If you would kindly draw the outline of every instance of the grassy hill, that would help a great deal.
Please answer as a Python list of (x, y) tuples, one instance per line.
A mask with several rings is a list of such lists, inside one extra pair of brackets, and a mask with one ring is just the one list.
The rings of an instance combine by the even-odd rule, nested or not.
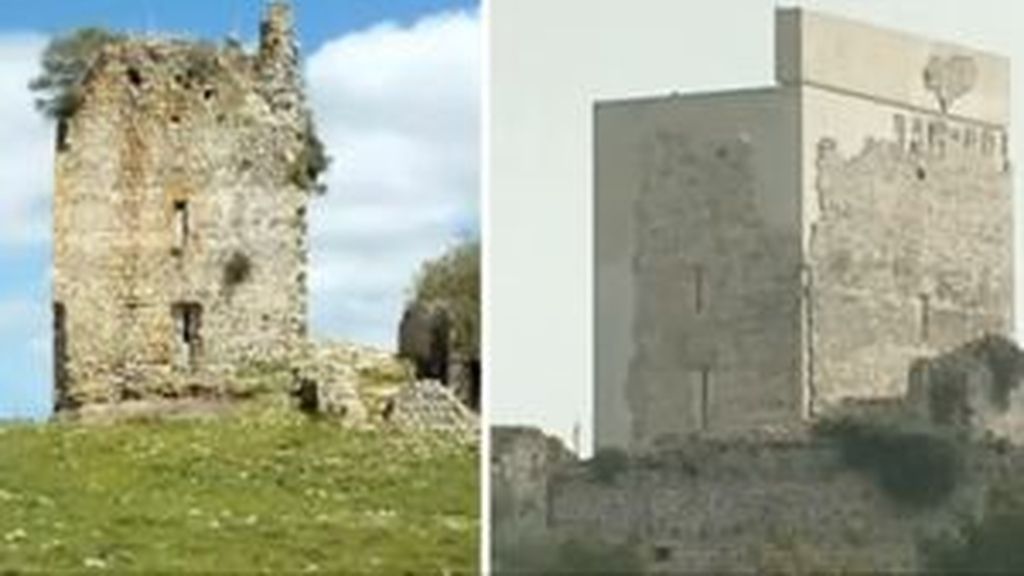
[(327, 572), (401, 574), (434, 574), (477, 571), (479, 543), (478, 452), (434, 436), (351, 430), (289, 412), (269, 411), (241, 413), (209, 420), (126, 422), (89, 426), (62, 424), (0, 426), (0, 574), (26, 572), (263, 572), (270, 573)]

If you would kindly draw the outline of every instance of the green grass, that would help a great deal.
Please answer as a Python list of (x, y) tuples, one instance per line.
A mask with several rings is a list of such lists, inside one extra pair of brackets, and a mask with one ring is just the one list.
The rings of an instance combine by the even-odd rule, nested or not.
[(141, 422), (87, 426), (66, 424), (0, 426), (0, 573), (77, 571), (100, 572), (326, 572), (404, 574), (476, 573), (478, 566), (478, 456), (475, 449), (455, 445), (433, 436), (350, 430), (288, 413), (234, 415), (209, 421)]

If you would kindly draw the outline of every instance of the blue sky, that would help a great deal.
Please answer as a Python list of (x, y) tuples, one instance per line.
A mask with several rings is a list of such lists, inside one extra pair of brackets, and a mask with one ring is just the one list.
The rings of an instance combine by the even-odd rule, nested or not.
[[(255, 38), (263, 0), (33, 0), (24, 2), (11, 2), (5, 5), (0, 25), (5, 30), (31, 31), (52, 34), (76, 27), (93, 25), (144, 32), (148, 30), (169, 31), (216, 39), (235, 31), (245, 38)], [(300, 27), (300, 37), (305, 50), (314, 51), (327, 41), (345, 33), (365, 28), (384, 20), (407, 25), (428, 14), (455, 9), (472, 9), (477, 2), (457, 0), (296, 0), (294, 4)]]
[[(335, 160), (327, 176), (329, 194), (316, 200), (311, 211), (311, 325), (314, 336), (390, 347), (409, 283), (420, 262), (439, 253), (459, 239), (479, 234), (479, 74), (481, 49), (477, 3), (461, 0), (296, 0), (295, 5), (309, 97), (321, 135)], [(76, 27), (95, 25), (141, 32), (168, 33), (219, 40), (233, 33), (246, 42), (256, 39), (263, 0), (89, 0), (39, 0), (7, 4), (0, 18), (0, 418), (40, 418), (49, 414), (51, 369), (49, 317), (50, 217), (52, 126), (33, 111), (26, 83), (36, 71), (38, 56), (50, 36)]]

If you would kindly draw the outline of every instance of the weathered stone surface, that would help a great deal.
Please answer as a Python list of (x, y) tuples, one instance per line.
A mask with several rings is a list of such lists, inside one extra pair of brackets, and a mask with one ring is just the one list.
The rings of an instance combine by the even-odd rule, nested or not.
[(459, 399), (470, 409), (479, 414), (481, 409), (482, 393), (482, 363), (480, 357), (471, 357), (461, 354), (451, 354), (449, 362), (449, 378), (446, 384)]
[[(899, 397), (906, 391), (908, 371), (916, 358), (934, 355), (990, 333), (1009, 333), (1012, 327), (1012, 230), (1009, 174), (977, 148), (967, 149), (961, 143), (944, 139), (917, 149), (894, 140), (869, 142), (855, 158), (843, 158), (829, 141), (821, 144), (817, 167), (820, 215), (811, 228), (809, 298), (810, 303), (809, 344), (813, 360), (811, 404), (821, 412), (845, 398)], [(938, 132), (972, 129), (935, 121), (928, 130)]]
[(115, 404), (89, 404), (75, 410), (60, 413), (60, 420), (93, 424), (100, 424), (155, 419), (163, 421), (168, 420), (189, 419), (187, 420), (222, 418), (237, 408), (237, 404), (223, 399), (211, 399), (190, 398), (170, 400), (161, 399), (149, 400), (132, 400), (122, 401)]
[(506, 541), (520, 537), (527, 538), (536, 537), (547, 529), (548, 490), (548, 480), (555, 471), (576, 461), (576, 457), (555, 437), (546, 435), (540, 429), (525, 427), (493, 426), (491, 430), (491, 453), (490, 472), (492, 484), (492, 516), (497, 530), (501, 530)]
[(368, 413), (359, 396), (355, 371), (347, 366), (320, 365), (315, 369), (299, 369), (297, 376), (297, 387), (296, 394), (299, 400), (299, 408), (306, 412), (326, 415), (344, 420), (348, 423), (359, 424), (365, 422)]
[(412, 361), (416, 369), (416, 378), (447, 381), (448, 377), (451, 342), (451, 323), (447, 309), (441, 305), (429, 305), (413, 304), (404, 311), (399, 326), (398, 351), (399, 355)]
[[(998, 57), (795, 9), (778, 13), (780, 84), (768, 88), (602, 102), (595, 107), (595, 437), (598, 448), (617, 446), (640, 453), (667, 436), (743, 434), (746, 430), (786, 429), (807, 424), (852, 400), (897, 399), (906, 394), (909, 370), (918, 358), (935, 356), (987, 334), (1010, 334), (1013, 320), (1013, 195), (1007, 138), (1008, 70)], [(875, 51), (892, 55), (892, 62), (871, 59)], [(836, 51), (839, 42), (860, 52)]]
[(476, 442), (478, 435), (479, 417), (461, 401), (450, 388), (435, 380), (417, 380), (414, 366), (390, 352), (361, 345), (321, 342), (304, 345), (289, 364), (295, 376), (294, 394), (301, 408), (308, 412), (320, 414), (337, 420), (347, 425), (391, 427), (408, 431), (440, 431), (466, 442)]
[(334, 342), (319, 342), (303, 345), (291, 363), (296, 377), (296, 391), (300, 405), (304, 410), (338, 418), (349, 424), (357, 425), (379, 423), (383, 417), (383, 412), (388, 401), (412, 380), (412, 371), (410, 367), (391, 353), (366, 346)]
[(479, 431), (479, 423), (477, 415), (470, 410), (441, 383), (434, 380), (419, 380), (402, 387), (390, 400), (385, 412), (385, 420), (400, 428), (411, 430), (427, 430), (447, 433), (469, 442), (475, 442)]
[(983, 503), (984, 483), (964, 483), (942, 506), (910, 508), (894, 503), (872, 479), (844, 464), (833, 444), (799, 441), (769, 442), (708, 442), (695, 440), (674, 453), (661, 454), (658, 459), (634, 463), (610, 482), (597, 481), (586, 467), (567, 468), (552, 477), (548, 490), (548, 531), (553, 540), (573, 538), (617, 544), (635, 542), (650, 572), (661, 573), (815, 572), (888, 573), (922, 570), (921, 542), (956, 529), (962, 519), (977, 514)]
[(54, 206), (54, 278), (57, 410), (150, 397), (180, 397), (217, 393), (231, 373), (243, 366), (284, 357), (306, 336), (307, 192), (296, 175), (305, 169), (310, 123), (299, 80), (290, 9), (283, 3), (272, 3), (263, 24), (258, 54), (178, 40), (132, 39), (106, 47), (83, 83), (81, 107), (59, 127)]
[[(996, 477), (1020, 475), (1024, 429), (1024, 356), (1009, 339), (1013, 318), (1013, 193), (1007, 141), (1010, 102), (1008, 61), (998, 56), (794, 8), (777, 12), (777, 85), (758, 89), (601, 102), (595, 108), (595, 460), (540, 473), (532, 462), (499, 453), (495, 458), (519, 467), (501, 475), (522, 485), (540, 511), (522, 520), (553, 540), (636, 545), (653, 572), (891, 572), (924, 570), (921, 543), (976, 517)], [(495, 480), (496, 498), (518, 499), (517, 487)], [(632, 463), (618, 474), (594, 473), (620, 457)]]
[(470, 408), (478, 412), (480, 408), (481, 364), (478, 352), (473, 356), (457, 349), (454, 326), (449, 309), (444, 303), (436, 302), (425, 304), (417, 302), (408, 306), (403, 313), (399, 326), (398, 355), (412, 362), (418, 379), (433, 379), (441, 381)]
[(1024, 353), (1009, 339), (991, 334), (935, 357), (922, 359), (916, 363), (910, 381), (907, 404), (931, 421), (941, 426), (958, 427), (981, 439), (987, 436), (1008, 440), (1016, 444), (1024, 444)]
[(632, 547), (644, 562), (647, 573), (915, 573), (925, 569), (928, 545), (956, 534), (965, 521), (982, 515), (989, 488), (1024, 469), (1024, 454), (978, 443), (958, 455), (962, 467), (953, 487), (939, 499), (923, 504), (894, 496), (870, 471), (853, 465), (836, 439), (805, 432), (774, 439), (758, 434), (722, 439), (691, 437), (628, 460), (610, 474), (596, 475), (595, 460), (577, 461), (537, 430), (501, 427), (492, 438), (492, 540), (512, 552), (520, 542), (547, 542), (554, 550), (564, 541)]

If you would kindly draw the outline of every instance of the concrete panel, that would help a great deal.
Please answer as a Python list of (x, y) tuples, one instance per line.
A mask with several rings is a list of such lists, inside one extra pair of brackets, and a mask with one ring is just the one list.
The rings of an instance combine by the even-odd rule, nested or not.
[(1009, 90), (1010, 82), (1010, 63), (1005, 57), (964, 47), (914, 36), (824, 14), (800, 9), (778, 10), (776, 25), (776, 79), (783, 85), (807, 84), (854, 94), (888, 103), (904, 104), (924, 111), (945, 111), (954, 116), (995, 124), (1007, 124), (1010, 114)]
[[(701, 430), (714, 431), (794, 419), (799, 400), (798, 371), (799, 216), (796, 100), (790, 92), (753, 91), (740, 93), (599, 104), (596, 113), (596, 233), (596, 357), (595, 424), (597, 446), (645, 446), (660, 438)], [(700, 371), (708, 371), (706, 391), (694, 380)]]

